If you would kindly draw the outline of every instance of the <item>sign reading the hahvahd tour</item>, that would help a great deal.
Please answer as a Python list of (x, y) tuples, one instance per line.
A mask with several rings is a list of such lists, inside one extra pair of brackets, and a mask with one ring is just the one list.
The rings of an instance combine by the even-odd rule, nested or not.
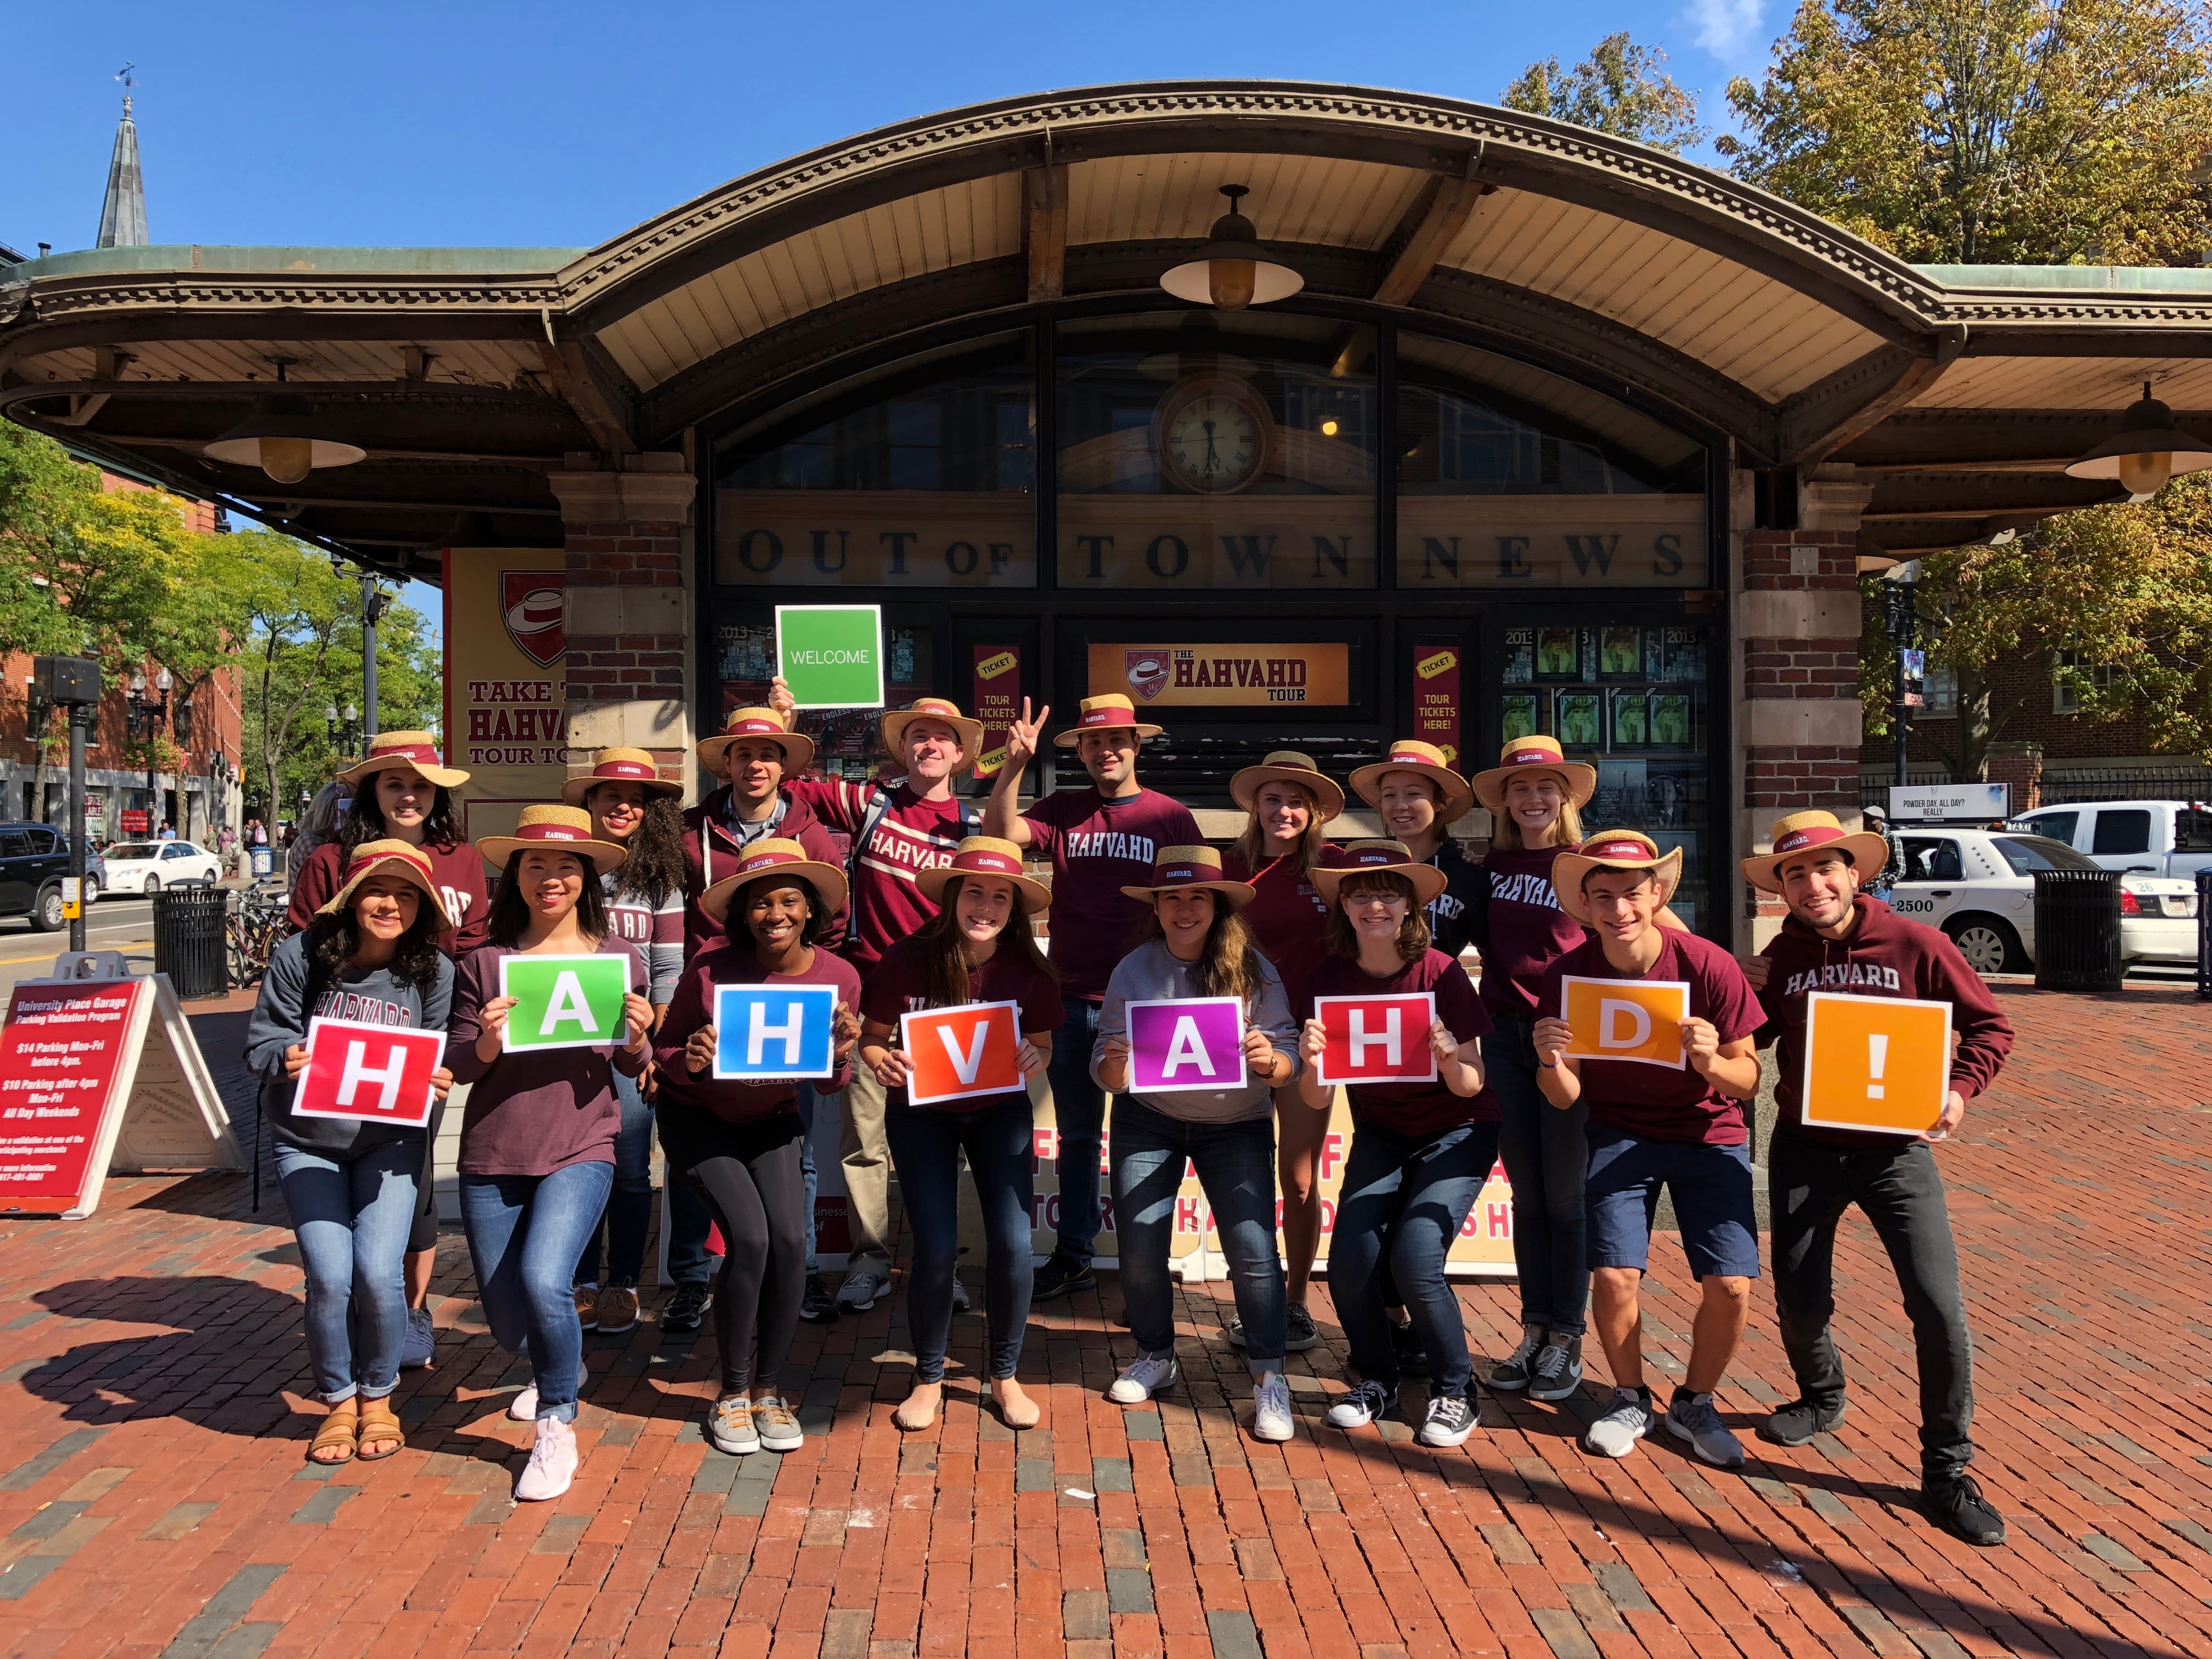
[(591, 954), (504, 957), (500, 963), (500, 994), (518, 999), (507, 1017), (503, 1047), (507, 1052), (605, 1046), (625, 1041), (623, 1006), (629, 984), (632, 959), (628, 955)]
[(713, 1074), (719, 1080), (826, 1079), (834, 1074), (834, 1025), (838, 991), (832, 986), (718, 985), (714, 989), (714, 1018), (717, 1038)]
[(1326, 1042), (1316, 1068), (1316, 1079), (1324, 1085), (1435, 1081), (1438, 1073), (1430, 1033), (1436, 1021), (1433, 992), (1406, 994), (1322, 996), (1316, 999), (1314, 1018), (1322, 1025)]
[(1564, 978), (1560, 1018), (1571, 1027), (1571, 1039), (1564, 1054), (1571, 1059), (1626, 1060), (1683, 1069), (1685, 1061), (1680, 1027), (1689, 1018), (1689, 985), (1684, 981), (1621, 981), (1569, 975)]
[(295, 1115), (380, 1122), (404, 1127), (426, 1127), (434, 1105), (433, 1074), (442, 1064), (446, 1035), (441, 1031), (392, 1027), (320, 1017), (311, 1019), (307, 1032), (308, 1064), (297, 1079), (292, 1109)]
[(1018, 1092), (1026, 1087), (1018, 1064), (1018, 1002), (1000, 1001), (906, 1012), (901, 1016), (900, 1046), (909, 1060), (908, 1101), (916, 1107)]
[(886, 702), (884, 659), (879, 606), (871, 605), (776, 606), (775, 619), (779, 672), (787, 684), (798, 710), (882, 708)]
[(1814, 992), (1808, 996), (1804, 1073), (1802, 1084), (1802, 1121), (1828, 1128), (1914, 1133), (1932, 1130), (1941, 1117), (1948, 1093), (1951, 1042), (1950, 1003)]
[(1230, 997), (1138, 1001), (1127, 1004), (1130, 1048), (1130, 1092), (1140, 1094), (1196, 1090), (1219, 1091), (1241, 1087), (1246, 1081), (1243, 1008), (1240, 999)]

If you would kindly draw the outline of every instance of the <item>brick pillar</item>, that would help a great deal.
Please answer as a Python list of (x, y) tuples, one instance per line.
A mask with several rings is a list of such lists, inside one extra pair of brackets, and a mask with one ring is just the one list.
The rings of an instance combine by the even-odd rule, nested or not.
[(692, 505), (696, 483), (680, 453), (655, 453), (619, 458), (619, 466), (598, 455), (574, 455), (548, 482), (562, 507), (567, 555), (566, 616), (568, 743), (573, 760), (603, 746), (630, 746), (653, 751), (664, 777), (688, 783), (691, 748)]
[(1996, 744), (1991, 746), (1987, 763), (1987, 781), (2011, 785), (2011, 810), (2015, 816), (2035, 810), (2042, 805), (2040, 788), (2044, 769), (2044, 752), (2041, 744), (2026, 742)]

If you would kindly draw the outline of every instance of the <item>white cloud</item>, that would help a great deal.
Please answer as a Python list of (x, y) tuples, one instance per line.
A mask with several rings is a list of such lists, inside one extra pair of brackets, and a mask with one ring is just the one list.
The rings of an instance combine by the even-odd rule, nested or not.
[(1699, 46), (1711, 56), (1724, 62), (1739, 62), (1749, 56), (1763, 52), (1765, 43), (1762, 28), (1763, 0), (1689, 0), (1686, 15)]

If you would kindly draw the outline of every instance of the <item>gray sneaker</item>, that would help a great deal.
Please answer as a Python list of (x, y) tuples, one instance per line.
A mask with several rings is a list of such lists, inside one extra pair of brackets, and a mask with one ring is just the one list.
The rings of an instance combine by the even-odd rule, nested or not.
[(1628, 1389), (1616, 1387), (1608, 1409), (1588, 1427), (1583, 1442), (1589, 1450), (1613, 1458), (1625, 1457), (1633, 1450), (1637, 1441), (1647, 1435), (1656, 1425), (1657, 1417), (1649, 1388)]
[(1528, 1387), (1532, 1372), (1534, 1358), (1545, 1343), (1547, 1328), (1539, 1324), (1524, 1324), (1522, 1340), (1512, 1353), (1493, 1368), (1487, 1380), (1487, 1387), (1498, 1391), (1516, 1391)]
[(1722, 1423), (1711, 1395), (1692, 1393), (1686, 1388), (1677, 1388), (1665, 1420), (1669, 1432), (1691, 1444), (1699, 1458), (1711, 1465), (1729, 1468), (1740, 1468), (1747, 1462), (1744, 1451), (1736, 1437)]
[(836, 1300), (841, 1310), (856, 1312), (867, 1310), (890, 1291), (890, 1282), (885, 1275), (870, 1271), (863, 1270), (848, 1275), (840, 1288)]
[(1534, 1356), (1528, 1391), (1532, 1401), (1555, 1401), (1570, 1398), (1578, 1391), (1582, 1380), (1581, 1338), (1562, 1333), (1551, 1333)]

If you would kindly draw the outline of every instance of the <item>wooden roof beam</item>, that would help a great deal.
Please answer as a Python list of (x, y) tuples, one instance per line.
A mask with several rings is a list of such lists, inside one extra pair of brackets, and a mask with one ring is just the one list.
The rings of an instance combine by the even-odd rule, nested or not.
[[(1373, 294), (1376, 303), (1395, 307), (1408, 306), (1444, 253), (1467, 225), (1481, 198), (1494, 192), (1495, 186), (1468, 177), (1438, 176), (1429, 182), (1383, 243), (1384, 251), (1396, 250)], [(1333, 366), (1331, 374), (1339, 379), (1358, 372), (1372, 351), (1374, 331), (1363, 328), (1351, 331)], [(1479, 162), (1480, 151), (1469, 166), (1469, 174)]]
[(640, 447), (632, 435), (632, 412), (629, 401), (611, 375), (602, 375), (583, 341), (557, 337), (551, 312), (544, 313), (544, 338), (536, 343), (536, 349), (557, 395), (576, 414), (602, 454), (636, 453)]
[(1067, 167), (1064, 164), (1049, 164), (1024, 170), (1025, 201), (1024, 240), (1028, 264), (1027, 299), (1033, 304), (1060, 300), (1064, 294), (1068, 218)]
[(1881, 346), (1785, 401), (1778, 416), (1786, 465), (1813, 466), (1924, 394), (1965, 352), (1967, 327), (1960, 323), (1934, 343), (1932, 351), (1892, 344)]

